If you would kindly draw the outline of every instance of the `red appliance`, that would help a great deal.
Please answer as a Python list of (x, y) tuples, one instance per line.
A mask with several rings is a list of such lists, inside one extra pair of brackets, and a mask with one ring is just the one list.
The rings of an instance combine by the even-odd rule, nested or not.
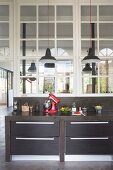
[(58, 104), (60, 101), (56, 96), (51, 93), (50, 93), (48, 97), (48, 100), (45, 101), (43, 108), (43, 114), (45, 115), (56, 116), (58, 111), (56, 104)]

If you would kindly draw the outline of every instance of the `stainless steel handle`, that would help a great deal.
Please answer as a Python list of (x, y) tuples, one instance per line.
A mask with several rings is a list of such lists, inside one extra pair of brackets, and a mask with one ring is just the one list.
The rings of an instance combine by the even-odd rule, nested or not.
[(16, 124), (43, 124), (41, 125), (50, 124), (54, 124), (54, 122), (16, 122)]
[(50, 138), (28, 138), (20, 137), (16, 137), (16, 140), (54, 140), (54, 137)]
[(110, 122), (70, 122), (70, 124), (108, 124)]
[(87, 137), (83, 138), (82, 137), (78, 138), (80, 137), (76, 138), (71, 138), (70, 136), (70, 140), (89, 140), (87, 139), (94, 140), (94, 139), (101, 140), (108, 140), (110, 138), (106, 137), (89, 137), (85, 138)]

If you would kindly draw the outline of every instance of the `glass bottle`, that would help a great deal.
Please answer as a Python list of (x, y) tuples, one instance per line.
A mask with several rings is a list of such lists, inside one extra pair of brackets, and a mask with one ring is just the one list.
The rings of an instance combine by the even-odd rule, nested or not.
[(73, 116), (76, 112), (76, 106), (75, 101), (72, 105), (72, 114)]

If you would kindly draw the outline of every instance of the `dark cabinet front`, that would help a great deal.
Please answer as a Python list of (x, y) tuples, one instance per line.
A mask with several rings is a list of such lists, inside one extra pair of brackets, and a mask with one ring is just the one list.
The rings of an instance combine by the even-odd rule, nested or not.
[(79, 117), (72, 116), (50, 117), (35, 117), (37, 118), (31, 117), (9, 117), (9, 116), (5, 118), (6, 124), (5, 132), (6, 144), (6, 161), (10, 161), (11, 159), (11, 155), (59, 155), (60, 160), (62, 163), (65, 159), (65, 155), (113, 155), (113, 121), (110, 117), (109, 121), (103, 121), (102, 117), (96, 118), (95, 121), (88, 121), (86, 116), (83, 121), (82, 119), (80, 122), (77, 118)]
[(112, 154), (113, 152), (112, 148), (111, 150), (113, 143), (111, 140), (112, 139), (106, 138), (108, 137), (104, 138), (86, 138), (88, 139), (81, 138), (83, 139), (75, 138), (71, 138), (67, 137), (66, 140), (66, 154), (73, 154), (71, 155), (75, 154), (78, 155), (76, 154), (80, 155), (79, 154), (81, 155), (86, 154), (84, 155), (91, 154), (93, 155), (94, 153), (95, 155), (100, 154)]
[(102, 122), (97, 122), (99, 121), (94, 122), (90, 121), (91, 122), (84, 121), (86, 122), (80, 122), (66, 121), (66, 136), (77, 136), (75, 137), (80, 136), (78, 137), (83, 136), (96, 136), (100, 137), (107, 136), (112, 136), (113, 134), (113, 123), (111, 122), (106, 122), (108, 121)]
[(11, 154), (14, 155), (58, 155), (59, 153), (59, 121), (53, 122), (29, 122), (25, 121), (27, 122), (11, 122)]
[(66, 140), (65, 138), (66, 144), (66, 154), (76, 154), (74, 155), (81, 154), (113, 154), (113, 139), (112, 135), (113, 131), (113, 123), (111, 122), (90, 122), (76, 122), (66, 121)]
[(47, 137), (49, 138), (17, 138), (11, 141), (11, 154), (14, 155), (58, 155), (59, 153), (59, 137), (55, 137), (51, 138)]
[(11, 122), (11, 135), (15, 136), (32, 137), (44, 137), (42, 136), (46, 137), (51, 136), (51, 137), (55, 136), (59, 136), (59, 123), (58, 121), (52, 122), (54, 121), (50, 122), (29, 122), (25, 121), (27, 122)]

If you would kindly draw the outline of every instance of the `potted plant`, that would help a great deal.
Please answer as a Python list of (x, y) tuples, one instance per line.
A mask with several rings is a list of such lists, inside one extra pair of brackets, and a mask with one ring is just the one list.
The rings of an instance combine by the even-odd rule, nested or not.
[(60, 112), (61, 114), (59, 115), (65, 116), (69, 116), (71, 113), (71, 108), (67, 106), (63, 106), (60, 108)]

